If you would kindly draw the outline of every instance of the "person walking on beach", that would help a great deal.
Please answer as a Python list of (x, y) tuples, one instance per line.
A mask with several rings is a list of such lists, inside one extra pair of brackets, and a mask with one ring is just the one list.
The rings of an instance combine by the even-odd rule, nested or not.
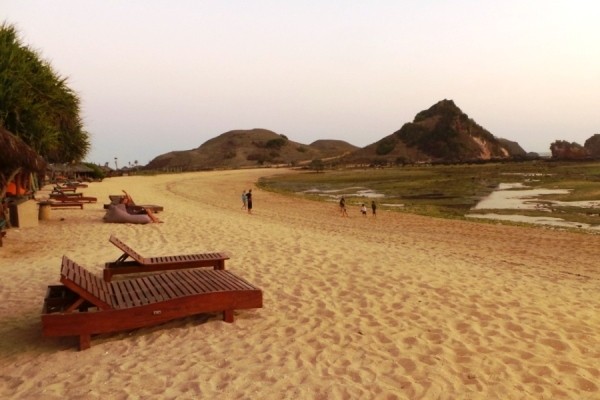
[(247, 209), (249, 214), (252, 214), (252, 209), (253, 205), (252, 200), (252, 189), (249, 189), (247, 195), (246, 193), (247, 205)]
[(340, 200), (340, 204), (341, 214), (342, 217), (348, 217), (347, 211), (346, 209), (345, 198), (342, 196)]
[(367, 213), (367, 209), (365, 204), (363, 203), (361, 206), (360, 210), (362, 215), (366, 217)]
[(241, 196), (242, 202), (242, 210), (246, 210), (247, 208), (247, 198), (246, 191), (244, 190)]
[(372, 214), (375, 218), (376, 214), (376, 211), (377, 207), (375, 201), (372, 201), (371, 204)]

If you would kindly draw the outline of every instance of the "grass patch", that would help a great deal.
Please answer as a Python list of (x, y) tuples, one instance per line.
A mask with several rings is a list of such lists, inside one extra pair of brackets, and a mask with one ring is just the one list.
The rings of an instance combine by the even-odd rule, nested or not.
[[(359, 188), (374, 191), (385, 196), (376, 200), (380, 208), (423, 215), (447, 218), (462, 218), (483, 198), (497, 188), (500, 183), (521, 183), (532, 188), (569, 189), (570, 193), (544, 197), (549, 201), (579, 201), (600, 200), (600, 162), (575, 163), (540, 161), (531, 162), (413, 166), (378, 169), (373, 168), (329, 170), (319, 173), (309, 172), (281, 175), (261, 179), (258, 184), (263, 189), (320, 201), (332, 201), (333, 195), (329, 197), (302, 193), (310, 190), (329, 191), (345, 195), (348, 205), (370, 202), (370, 198), (357, 194)], [(551, 215), (571, 221), (599, 224), (598, 209), (566, 206), (553, 206)], [(493, 210), (497, 212), (535, 216), (536, 212), (522, 210)]]

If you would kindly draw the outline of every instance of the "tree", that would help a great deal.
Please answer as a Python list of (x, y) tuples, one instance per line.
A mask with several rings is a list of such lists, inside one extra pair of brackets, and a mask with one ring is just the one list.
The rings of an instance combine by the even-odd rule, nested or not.
[(80, 115), (80, 99), (67, 85), (67, 79), (59, 76), (47, 61), (42, 60), (37, 53), (21, 43), (14, 27), (4, 23), (0, 27), (0, 124), (20, 138), (34, 150), (49, 162), (70, 162), (82, 160), (90, 149), (89, 134), (83, 130), (83, 125)]
[(600, 134), (594, 134), (594, 135), (587, 139), (584, 144), (584, 147), (589, 153), (593, 158), (600, 158)]
[(589, 158), (590, 155), (587, 149), (575, 142), (570, 143), (564, 140), (557, 140), (551, 144), (550, 148), (552, 155), (552, 159), (565, 160), (579, 160)]
[(323, 171), (325, 166), (324, 165), (323, 161), (320, 159), (313, 159), (310, 164), (309, 166), (310, 168), (311, 169), (318, 173)]

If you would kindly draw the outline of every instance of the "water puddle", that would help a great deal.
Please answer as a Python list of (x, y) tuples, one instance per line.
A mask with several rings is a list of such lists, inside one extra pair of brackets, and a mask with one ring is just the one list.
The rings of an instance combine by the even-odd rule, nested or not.
[[(522, 183), (501, 183), (497, 189), (478, 203), (472, 210), (533, 210), (551, 213), (553, 207), (560, 206), (565, 206), (587, 208), (593, 208), (600, 207), (600, 201), (590, 201), (568, 202), (543, 199), (540, 196), (555, 194), (567, 194), (571, 190), (563, 189), (558, 189), (530, 188)], [(472, 213), (464, 216), (471, 218), (501, 220), (573, 228), (578, 228), (596, 230), (600, 230), (600, 226), (578, 222), (568, 221), (562, 218), (557, 217), (539, 216), (527, 216), (515, 214), (510, 215), (493, 213)]]
[(600, 231), (600, 226), (577, 222), (567, 221), (561, 218), (551, 217), (537, 217), (518, 215), (509, 215), (490, 213), (485, 214), (469, 214), (465, 217), (472, 218), (498, 220), (526, 223), (546, 225), (561, 227), (587, 229)]
[(321, 190), (316, 188), (305, 190), (299, 194), (310, 194), (333, 199), (339, 199), (340, 196), (353, 197), (362, 197), (370, 199), (383, 198), (386, 196), (373, 190), (362, 187), (350, 187), (348, 188), (328, 190)]
[(477, 204), (473, 209), (517, 209), (538, 210), (547, 208), (549, 203), (555, 203), (544, 200), (540, 200), (540, 196), (554, 194), (567, 194), (570, 190), (562, 189), (545, 189), (541, 188), (535, 189), (528, 188), (523, 183), (501, 183), (497, 189)]

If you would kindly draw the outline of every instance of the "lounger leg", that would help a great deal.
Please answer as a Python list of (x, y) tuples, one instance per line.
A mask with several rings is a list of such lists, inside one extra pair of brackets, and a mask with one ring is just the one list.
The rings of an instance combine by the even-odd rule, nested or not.
[(91, 346), (91, 334), (81, 334), (80, 336), (79, 351), (89, 349)]
[(103, 277), (104, 281), (109, 282), (111, 281), (112, 277), (112, 271), (109, 270), (105, 268), (103, 271)]
[(223, 319), (225, 322), (232, 323), (234, 322), (234, 311), (232, 310), (225, 310), (223, 314)]

